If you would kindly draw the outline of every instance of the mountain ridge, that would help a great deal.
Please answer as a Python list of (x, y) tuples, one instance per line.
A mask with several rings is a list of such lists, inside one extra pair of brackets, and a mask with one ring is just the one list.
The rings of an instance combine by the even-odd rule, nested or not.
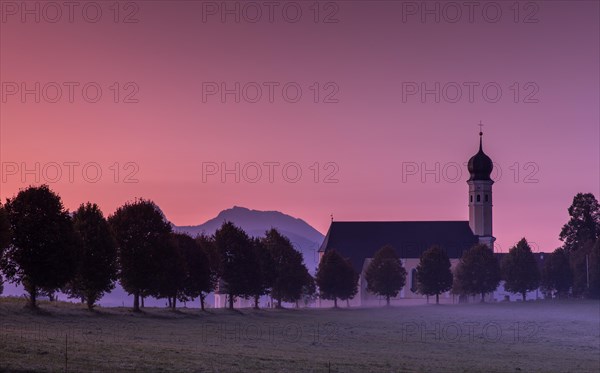
[(239, 206), (232, 206), (234, 207), (219, 212), (216, 217), (210, 219), (199, 225), (173, 226), (174, 231), (186, 233), (194, 237), (200, 234), (212, 235), (224, 222), (230, 221), (245, 231), (249, 236), (258, 237), (264, 236), (265, 232), (271, 228), (275, 228), (288, 237), (296, 249), (303, 254), (305, 263), (310, 272), (314, 273), (318, 260), (318, 249), (323, 241), (324, 235), (302, 219), (275, 210), (267, 211), (251, 209)]

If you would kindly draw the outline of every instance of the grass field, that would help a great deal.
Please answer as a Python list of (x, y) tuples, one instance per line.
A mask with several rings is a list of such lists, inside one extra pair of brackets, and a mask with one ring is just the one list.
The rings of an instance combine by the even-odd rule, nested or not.
[(485, 372), (600, 372), (600, 303), (589, 301), (565, 302), (543, 302), (449, 305), (428, 305), (387, 308), (356, 309), (216, 310), (202, 312), (196, 309), (184, 309), (174, 312), (163, 309), (146, 309), (140, 315), (121, 308), (100, 308), (91, 314), (78, 304), (41, 302), (41, 311), (34, 312), (23, 309), (24, 303), (18, 299), (0, 298), (0, 371), (144, 371), (235, 372), (245, 371), (282, 372), (456, 372), (480, 371)]

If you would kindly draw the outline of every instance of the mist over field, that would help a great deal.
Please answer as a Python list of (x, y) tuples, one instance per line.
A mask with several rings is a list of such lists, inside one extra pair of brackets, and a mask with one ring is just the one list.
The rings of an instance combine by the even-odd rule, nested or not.
[[(0, 304), (0, 347), (3, 368), (9, 371), (28, 370), (55, 371), (67, 368), (71, 371), (200, 371), (204, 372), (243, 371), (353, 372), (428, 371), (442, 372), (459, 371), (482, 372), (562, 372), (566, 371), (595, 372), (600, 364), (600, 304), (596, 301), (568, 302), (542, 302), (456, 305), (452, 306), (419, 305), (388, 308), (334, 309), (242, 310), (237, 311), (215, 310), (207, 312), (185, 309), (176, 312), (151, 308), (137, 315), (123, 308), (99, 309), (92, 315), (76, 305), (43, 303), (44, 314), (33, 314), (22, 311), (22, 302), (3, 300)], [(65, 350), (69, 359), (65, 366)]]

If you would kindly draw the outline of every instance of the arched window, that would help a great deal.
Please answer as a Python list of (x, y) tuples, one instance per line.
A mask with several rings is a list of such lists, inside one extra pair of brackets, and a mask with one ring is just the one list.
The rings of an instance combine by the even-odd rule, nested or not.
[(417, 290), (417, 271), (414, 267), (411, 271), (411, 285), (410, 289), (414, 294)]
[(480, 196), (481, 197), (478, 193), (477, 198), (477, 202), (480, 202), (481, 200)]
[(489, 201), (488, 194), (485, 194), (485, 202), (488, 202)]
[(470, 195), (470, 202), (473, 202), (473, 197), (474, 196)]

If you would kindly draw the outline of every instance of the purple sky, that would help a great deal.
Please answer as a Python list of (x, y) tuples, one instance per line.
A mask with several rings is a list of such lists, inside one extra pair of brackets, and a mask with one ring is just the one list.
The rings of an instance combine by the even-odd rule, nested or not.
[[(494, 194), (494, 234), (502, 252), (524, 236), (535, 243), (534, 250), (551, 251), (557, 247), (560, 228), (568, 219), (567, 209), (577, 191), (599, 193), (599, 64), (599, 5), (598, 1), (474, 2), (472, 23), (464, 2), (321, 1), (317, 15), (313, 1), (274, 2), (272, 23), (265, 3), (227, 2), (229, 9), (239, 8), (239, 24), (233, 14), (223, 14), (222, 2), (139, 1), (116, 12), (112, 2), (78, 3), (70, 23), (68, 9), (56, 1), (62, 13), (42, 2), (27, 2), (29, 10), (39, 6), (40, 23), (17, 2), (3, 2), (0, 11), (0, 78), (2, 82), (0, 145), (2, 168), (1, 199), (11, 197), (26, 185), (47, 182), (60, 193), (69, 210), (88, 200), (97, 202), (107, 215), (126, 201), (140, 196), (156, 200), (171, 221), (179, 225), (198, 224), (235, 205), (264, 210), (277, 210), (302, 218), (325, 234), (332, 212), (337, 220), (467, 220), (466, 161), (476, 152), (480, 119), (484, 124), (484, 150), (496, 163)], [(233, 93), (221, 97), (222, 88), (234, 90), (239, 82), (239, 103)], [(439, 8), (439, 23), (427, 10)], [(259, 6), (262, 17), (251, 23)], [(298, 22), (293, 22), (298, 7), (302, 10)], [(223, 174), (223, 164), (234, 173)], [(421, 95), (423, 88), (435, 92)]]

